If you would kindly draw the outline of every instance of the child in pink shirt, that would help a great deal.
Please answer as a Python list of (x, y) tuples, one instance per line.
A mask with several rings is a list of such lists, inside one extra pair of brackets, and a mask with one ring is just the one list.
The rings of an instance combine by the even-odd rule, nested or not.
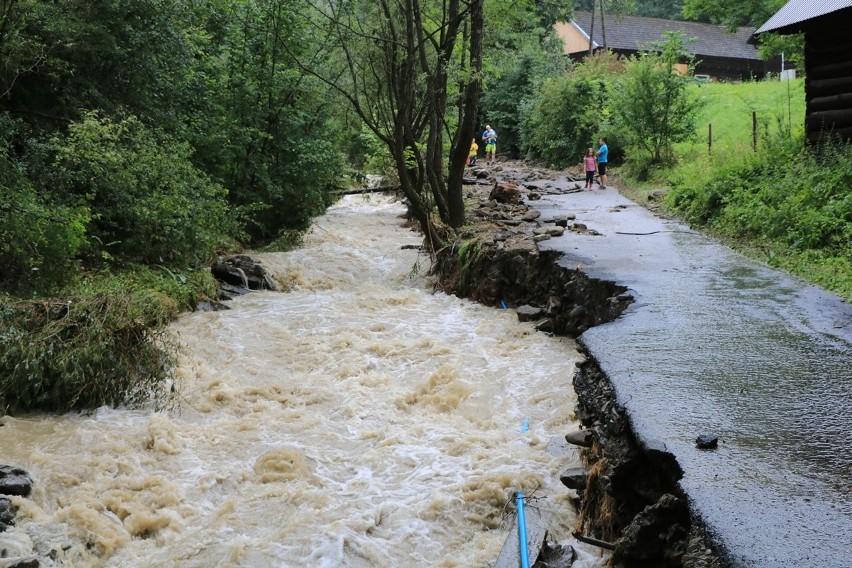
[(597, 168), (597, 159), (594, 152), (594, 149), (590, 147), (583, 159), (586, 176), (586, 189), (592, 189), (592, 185)]

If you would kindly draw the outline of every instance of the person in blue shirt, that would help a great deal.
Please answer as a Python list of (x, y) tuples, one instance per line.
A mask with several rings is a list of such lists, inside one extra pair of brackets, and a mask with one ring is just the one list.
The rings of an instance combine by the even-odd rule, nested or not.
[(606, 184), (608, 180), (607, 175), (608, 148), (607, 144), (606, 137), (600, 137), (599, 142), (600, 146), (596, 154), (598, 158), (598, 170), (600, 182), (599, 185), (599, 189), (606, 189)]
[(486, 124), (484, 132), (482, 134), (482, 139), (485, 145), (485, 150), (486, 164), (489, 165), (493, 162), (496, 162), (496, 147), (497, 135), (495, 130), (488, 124)]

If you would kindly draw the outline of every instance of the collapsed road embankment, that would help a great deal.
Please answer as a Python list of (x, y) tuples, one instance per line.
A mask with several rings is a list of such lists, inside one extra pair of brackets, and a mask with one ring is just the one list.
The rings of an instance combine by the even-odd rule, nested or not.
[(499, 186), (515, 186), (521, 203), (500, 203), (494, 195), (470, 193), (471, 217), (483, 220), (475, 236), (441, 267), (449, 288), (488, 304), (515, 306), (520, 316), (536, 320), (539, 330), (576, 336), (589, 358), (574, 380), (579, 399), (578, 418), (594, 435), (592, 447), (583, 452), (589, 469), (581, 501), (582, 531), (617, 544), (612, 561), (623, 566), (821, 566), (844, 566), (846, 543), (852, 541), (849, 476), (852, 466), (842, 433), (852, 427), (845, 401), (852, 399), (851, 308), (839, 299), (745, 258), (675, 222), (659, 218), (612, 191), (579, 192), (565, 176), (510, 167), (494, 173)]
[[(516, 308), (519, 319), (533, 321), (539, 331), (577, 338), (591, 328), (615, 320), (635, 300), (626, 287), (610, 280), (591, 278), (580, 265), (568, 269), (558, 263), (563, 253), (540, 250), (538, 243), (567, 233), (594, 234), (571, 213), (547, 219), (533, 213), (523, 202), (518, 185), (510, 181), (491, 184), (485, 189), (469, 188), (468, 201), (474, 205), (470, 215), (482, 221), (466, 234), (466, 243), (451, 249), (438, 265), (443, 288), (491, 306)], [(573, 380), (578, 397), (577, 419), (591, 436), (590, 447), (579, 449), (589, 470), (579, 494), (580, 515), (579, 532), (614, 544), (613, 562), (620, 566), (660, 565), (707, 567), (719, 565), (698, 523), (692, 523), (687, 500), (677, 485), (682, 473), (672, 455), (643, 448), (634, 437), (628, 419), (615, 398), (613, 388), (593, 357), (588, 356)], [(534, 190), (531, 198), (536, 201), (544, 191)]]

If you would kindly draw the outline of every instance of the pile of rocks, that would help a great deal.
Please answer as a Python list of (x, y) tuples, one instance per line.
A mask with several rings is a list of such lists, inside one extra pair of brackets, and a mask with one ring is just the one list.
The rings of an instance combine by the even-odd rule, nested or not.
[[(4, 533), (15, 525), (17, 510), (10, 497), (29, 497), (32, 492), (33, 480), (28, 472), (18, 467), (7, 465), (0, 465), (0, 533)], [(36, 568), (40, 566), (39, 556), (34, 549), (30, 540), (24, 535), (0, 535), (0, 554), (4, 568)]]

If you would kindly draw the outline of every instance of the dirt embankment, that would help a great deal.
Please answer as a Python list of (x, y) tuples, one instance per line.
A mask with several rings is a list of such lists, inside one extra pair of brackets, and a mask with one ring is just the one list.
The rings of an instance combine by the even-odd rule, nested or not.
[[(542, 219), (524, 203), (551, 192), (577, 191), (580, 186), (562, 174), (528, 168), (520, 164), (507, 164), (488, 172), (479, 172), (480, 184), (466, 186), (467, 214), (472, 226), (462, 236), (463, 240), (444, 251), (435, 267), (443, 290), (493, 306), (517, 308), (519, 318), (534, 321), (538, 330), (578, 338), (587, 328), (615, 320), (633, 300), (624, 285), (590, 278), (580, 267), (559, 266), (559, 253), (538, 250), (537, 243), (567, 231), (588, 232), (586, 226), (572, 215), (555, 219)], [(591, 434), (591, 446), (580, 450), (587, 468), (585, 488), (578, 491), (580, 498), (579, 532), (614, 544), (613, 567), (668, 567), (715, 568), (723, 565), (711, 548), (699, 520), (691, 517), (687, 500), (678, 484), (683, 471), (670, 454), (639, 445), (632, 431), (629, 419), (615, 397), (611, 383), (587, 352), (587, 359), (573, 379), (578, 398), (577, 419)]]

